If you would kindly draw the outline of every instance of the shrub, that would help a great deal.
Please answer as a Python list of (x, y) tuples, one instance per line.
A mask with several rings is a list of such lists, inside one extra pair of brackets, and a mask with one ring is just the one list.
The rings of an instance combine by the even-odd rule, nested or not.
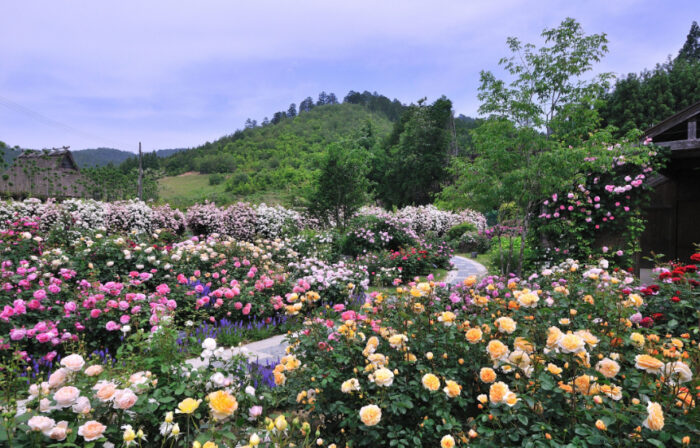
[(461, 236), (468, 232), (472, 232), (476, 231), (476, 227), (473, 223), (469, 222), (464, 222), (450, 228), (447, 233), (447, 238), (450, 240), (459, 240)]
[(213, 186), (218, 185), (224, 182), (225, 178), (225, 176), (219, 173), (213, 173), (215, 174), (210, 174), (208, 178), (209, 184), (209, 185)]

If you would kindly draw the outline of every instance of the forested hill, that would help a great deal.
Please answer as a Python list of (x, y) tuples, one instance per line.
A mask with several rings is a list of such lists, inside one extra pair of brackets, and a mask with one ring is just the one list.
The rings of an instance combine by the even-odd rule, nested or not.
[[(86, 149), (71, 151), (75, 161), (80, 168), (97, 167), (105, 166), (109, 164), (119, 165), (136, 155), (132, 152), (109, 148), (96, 148), (94, 149)], [(6, 166), (11, 166), (14, 159), (21, 154), (22, 149), (14, 148), (4, 148), (2, 156)], [(184, 149), (163, 149), (155, 151), (156, 157), (166, 157)]]
[(318, 105), (295, 116), (286, 116), (263, 126), (250, 126), (233, 134), (195, 148), (175, 154), (159, 161), (161, 168), (170, 176), (194, 171), (204, 174), (220, 173), (227, 177), (227, 191), (236, 194), (244, 194), (255, 191), (284, 190), (293, 185), (299, 185), (308, 181), (311, 171), (315, 169), (328, 144), (356, 135), (363, 128), (370, 127), (373, 134), (380, 138), (388, 135), (393, 124), (384, 112), (372, 112), (366, 105), (346, 103)]

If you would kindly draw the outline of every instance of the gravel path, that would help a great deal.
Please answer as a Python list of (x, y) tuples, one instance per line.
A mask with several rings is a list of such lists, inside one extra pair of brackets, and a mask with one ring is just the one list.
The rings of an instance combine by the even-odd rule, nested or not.
[(467, 258), (459, 256), (454, 256), (451, 260), (455, 268), (455, 270), (449, 272), (446, 281), (453, 285), (464, 282), (463, 281), (468, 277), (473, 275), (479, 277), (485, 275), (487, 271), (485, 267), (477, 262)]

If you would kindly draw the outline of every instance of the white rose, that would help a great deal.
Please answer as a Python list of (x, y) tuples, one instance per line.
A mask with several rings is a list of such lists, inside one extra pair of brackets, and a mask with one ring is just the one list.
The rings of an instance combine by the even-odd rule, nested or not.
[(71, 371), (76, 372), (81, 370), (85, 363), (83, 357), (77, 354), (71, 354), (61, 360), (61, 365)]
[(247, 386), (245, 389), (245, 393), (252, 396), (255, 396), (256, 390), (255, 388), (251, 386)]
[(212, 351), (216, 349), (217, 345), (215, 339), (211, 338), (206, 338), (202, 343), (202, 348), (206, 350)]
[(44, 399), (41, 399), (39, 404), (40, 412), (47, 412), (52, 409), (50, 400), (46, 398), (42, 398)]
[(68, 421), (60, 421), (57, 425), (48, 432), (47, 436), (53, 440), (61, 441), (65, 439), (67, 436)]
[(129, 389), (122, 389), (115, 392), (113, 404), (114, 408), (123, 410), (131, 408), (136, 402), (138, 398), (134, 392)]
[(215, 385), (219, 387), (223, 387), (226, 383), (226, 379), (224, 375), (220, 372), (216, 372), (211, 376), (210, 381)]
[(66, 380), (69, 371), (65, 368), (60, 368), (55, 371), (49, 376), (48, 383), (49, 387), (53, 388), (58, 387), (64, 384)]

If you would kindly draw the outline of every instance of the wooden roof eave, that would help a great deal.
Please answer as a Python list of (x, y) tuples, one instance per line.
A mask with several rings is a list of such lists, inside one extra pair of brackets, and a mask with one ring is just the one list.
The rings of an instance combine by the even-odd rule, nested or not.
[(692, 105), (691, 105), (672, 116), (662, 121), (656, 125), (646, 130), (644, 135), (653, 139), (654, 137), (659, 135), (677, 125), (695, 116), (700, 114), (700, 101)]

